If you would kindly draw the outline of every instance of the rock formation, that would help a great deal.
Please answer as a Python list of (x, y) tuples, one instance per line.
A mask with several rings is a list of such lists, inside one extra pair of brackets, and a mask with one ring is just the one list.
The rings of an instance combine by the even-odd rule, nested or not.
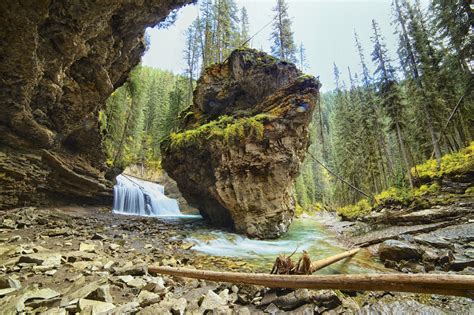
[(197, 207), (203, 216), (217, 225), (230, 227), (251, 237), (264, 238), (275, 238), (286, 232), (293, 217), (295, 206), (292, 190), (293, 180), (297, 175), (309, 144), (308, 125), (317, 102), (320, 83), (313, 77), (304, 75), (292, 64), (278, 60), (264, 53), (249, 49), (241, 49), (233, 52), (226, 62), (214, 65), (207, 69), (199, 80), (194, 95), (194, 104), (180, 116), (181, 129), (162, 144), (163, 166), (170, 176), (177, 181), (180, 190), (191, 205)]
[(0, 10), (0, 121), (0, 208), (6, 208), (27, 204), (40, 204), (52, 199), (59, 200), (100, 201), (111, 199), (111, 183), (104, 177), (107, 171), (105, 166), (97, 115), (111, 92), (125, 81), (129, 71), (138, 63), (145, 48), (143, 30), (164, 20), (172, 10), (193, 0), (127, 0), (109, 1), (41, 0), (37, 1), (0, 1)]

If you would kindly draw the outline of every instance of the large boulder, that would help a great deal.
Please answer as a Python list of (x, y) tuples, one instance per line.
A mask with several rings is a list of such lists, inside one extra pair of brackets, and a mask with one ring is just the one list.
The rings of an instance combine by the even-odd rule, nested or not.
[(382, 243), (379, 247), (378, 252), (380, 258), (383, 262), (387, 260), (398, 262), (402, 260), (411, 261), (416, 261), (420, 260), (422, 256), (422, 252), (419, 247), (411, 243), (402, 241), (394, 240), (387, 240)]
[(293, 64), (278, 60), (262, 52), (251, 49), (240, 49), (233, 52), (226, 62), (214, 65), (207, 69), (198, 81), (192, 106), (180, 115), (181, 129), (162, 144), (163, 167), (178, 184), (180, 190), (189, 203), (199, 209), (202, 215), (217, 225), (230, 227), (251, 237), (264, 238), (276, 238), (286, 231), (293, 218), (295, 206), (292, 189), (293, 180), (297, 175), (309, 144), (308, 126), (317, 103), (320, 84), (314, 77), (302, 74)]
[(141, 55), (145, 49), (144, 30), (164, 20), (173, 10), (193, 0), (118, 0), (114, 1), (36, 0), (32, 1), (0, 1), (0, 188), (0, 209), (29, 204), (40, 204), (50, 200), (62, 201), (74, 199), (93, 202), (111, 202), (111, 182), (105, 178), (106, 169), (98, 118), (98, 113), (113, 90), (123, 84), (130, 70), (139, 63)]

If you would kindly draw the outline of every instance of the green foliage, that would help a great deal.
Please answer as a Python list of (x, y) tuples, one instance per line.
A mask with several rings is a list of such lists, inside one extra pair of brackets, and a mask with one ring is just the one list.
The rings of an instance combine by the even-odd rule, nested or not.
[(440, 178), (446, 175), (452, 175), (465, 173), (474, 169), (474, 140), (469, 146), (459, 151), (444, 155), (441, 160), (440, 168), (437, 165), (436, 160), (431, 159), (420, 165), (418, 165), (410, 170), (415, 177), (416, 175), (423, 180)]
[(298, 203), (296, 203), (295, 210), (295, 216), (299, 217), (305, 213), (305, 209)]
[(412, 195), (410, 191), (406, 189), (402, 189), (394, 187), (392, 187), (383, 191), (379, 194), (374, 197), (375, 202), (375, 206), (383, 206), (395, 203), (398, 203), (406, 205), (411, 201)]
[(368, 200), (366, 199), (361, 199), (360, 201), (353, 205), (349, 205), (347, 206), (341, 207), (336, 210), (337, 214), (344, 218), (353, 219), (366, 216), (366, 215), (370, 214), (372, 208)]
[(277, 0), (275, 6), (273, 10), (275, 14), (273, 21), (273, 30), (271, 34), (271, 40), (274, 42), (271, 48), (272, 54), (282, 60), (293, 62), (296, 62), (296, 47), (294, 42), (293, 33), (291, 30), (291, 19), (288, 14), (288, 6), (284, 0)]
[(128, 80), (123, 86), (114, 91), (107, 101), (106, 108), (99, 112), (99, 123), (106, 136), (104, 140), (104, 146), (107, 157), (106, 162), (108, 166), (125, 167), (130, 164), (156, 160), (160, 159), (160, 143), (176, 126), (178, 113), (188, 105), (186, 94), (188, 81), (182, 77), (174, 75), (169, 72), (139, 66), (132, 71)]
[(438, 183), (433, 183), (429, 185), (425, 184), (422, 185), (413, 191), (413, 196), (417, 198), (417, 197), (421, 197), (423, 196), (437, 193), (439, 191), (440, 187)]

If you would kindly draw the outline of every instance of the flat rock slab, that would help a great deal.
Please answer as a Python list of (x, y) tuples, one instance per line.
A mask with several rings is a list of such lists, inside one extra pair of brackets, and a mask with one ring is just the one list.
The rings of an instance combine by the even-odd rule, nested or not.
[(376, 244), (380, 243), (386, 240), (393, 239), (397, 239), (400, 235), (405, 234), (415, 234), (432, 231), (440, 228), (450, 224), (449, 222), (447, 223), (442, 222), (440, 223), (426, 224), (422, 225), (404, 226), (391, 226), (377, 230), (372, 231), (365, 234), (361, 236), (356, 236), (352, 238), (356, 246), (364, 246)]

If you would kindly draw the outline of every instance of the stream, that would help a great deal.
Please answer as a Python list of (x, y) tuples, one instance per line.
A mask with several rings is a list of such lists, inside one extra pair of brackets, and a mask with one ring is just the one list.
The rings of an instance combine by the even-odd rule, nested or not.
[[(291, 225), (288, 232), (278, 239), (270, 240), (262, 240), (250, 239), (245, 236), (221, 230), (209, 228), (198, 228), (187, 237), (184, 241), (195, 244), (191, 249), (205, 255), (233, 258), (237, 258), (246, 262), (254, 269), (260, 271), (270, 271), (277, 256), (283, 254), (287, 256), (296, 251), (292, 258), (296, 263), (304, 249), (313, 261), (325, 258), (342, 252), (346, 250), (337, 240), (334, 234), (317, 221), (316, 217), (296, 218)], [(362, 250), (354, 258), (342, 260), (317, 272), (319, 274), (338, 274), (379, 272), (385, 270), (383, 266), (375, 260), (367, 250)]]
[[(250, 239), (244, 236), (227, 231), (216, 229), (207, 225), (200, 215), (187, 215), (180, 212), (176, 200), (166, 197), (164, 193), (164, 187), (156, 183), (149, 182), (128, 176), (120, 175), (114, 188), (114, 213), (118, 214), (160, 217), (161, 220), (178, 225), (183, 225), (183, 229), (192, 232), (176, 237), (189, 244), (191, 249), (201, 255), (231, 258), (237, 259), (244, 262), (255, 271), (270, 272), (277, 256), (283, 254), (287, 256), (295, 252), (293, 259), (296, 263), (303, 250), (307, 252), (313, 261), (325, 258), (345, 251), (334, 233), (330, 231), (314, 217), (298, 218), (294, 220), (287, 233), (278, 239), (272, 240), (262, 240)], [(364, 250), (351, 259), (345, 259), (320, 270), (318, 274), (332, 274), (363, 273), (383, 271), (383, 266), (372, 258), (368, 251)]]

